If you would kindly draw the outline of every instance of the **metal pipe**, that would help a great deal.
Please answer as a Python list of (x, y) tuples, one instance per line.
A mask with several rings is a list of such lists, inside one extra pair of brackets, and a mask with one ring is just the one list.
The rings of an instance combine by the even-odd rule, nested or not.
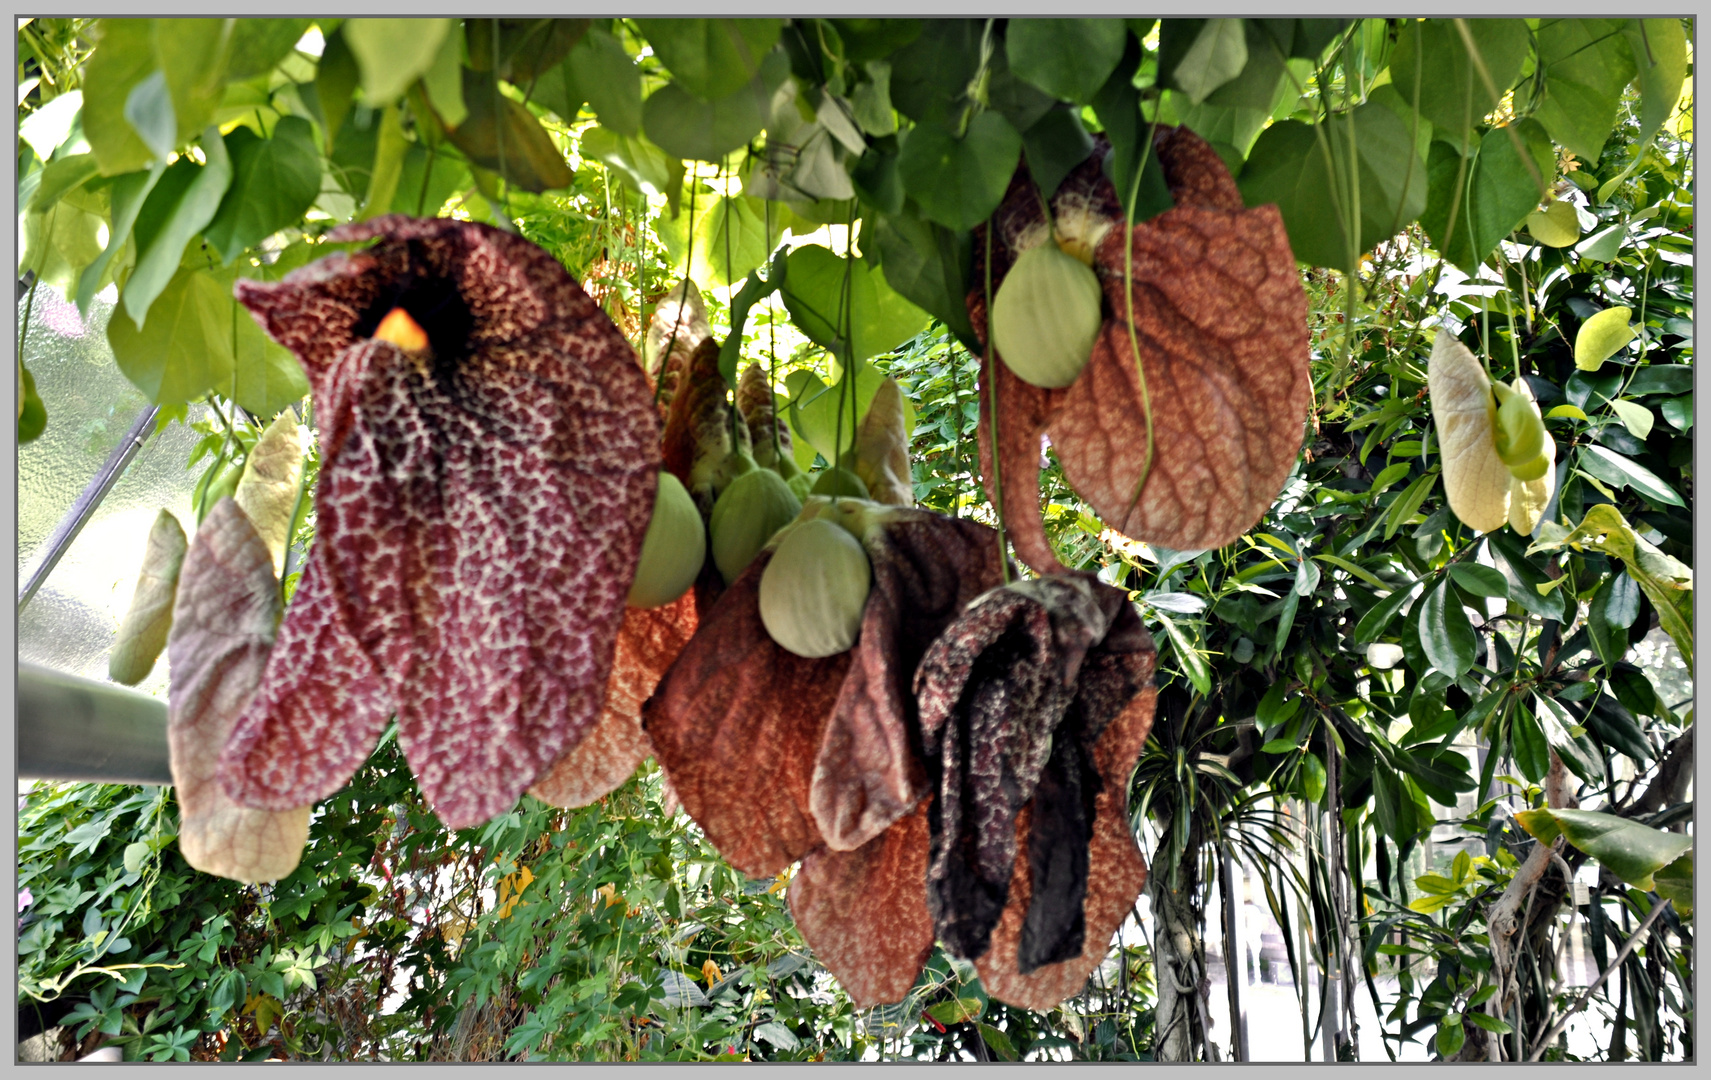
[(172, 781), (167, 735), (167, 706), (159, 699), (107, 683), (76, 677), (38, 665), (19, 663), (17, 690), (17, 772), (21, 779), (129, 784), (171, 785)]
[(152, 404), (139, 413), (126, 435), (56, 527), (44, 548), (44, 556), (30, 574), (19, 594), (17, 611), (21, 614), (123, 473), (147, 440), (160, 407)]

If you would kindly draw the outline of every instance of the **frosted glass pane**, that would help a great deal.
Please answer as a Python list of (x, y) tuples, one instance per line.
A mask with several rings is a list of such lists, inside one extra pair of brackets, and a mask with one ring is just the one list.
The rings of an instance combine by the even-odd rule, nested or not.
[[(198, 474), (184, 468), (199, 434), (176, 422), (148, 439), (18, 620), (18, 659), (90, 678), (105, 680), (109, 653), (134, 591), (148, 533), (161, 507), (169, 509), (190, 534), (194, 525), (191, 497)], [(39, 439), (18, 449), (18, 558), (20, 586), (45, 553), (44, 543), (148, 402), (119, 372), (104, 334), (113, 305), (105, 298), (96, 300), (85, 323), (74, 307), (45, 285), (37, 289), (24, 356), (48, 411), (47, 429)], [(139, 689), (163, 697), (167, 686), (165, 654)], [(192, 406), (191, 420), (205, 415), (206, 406)]]

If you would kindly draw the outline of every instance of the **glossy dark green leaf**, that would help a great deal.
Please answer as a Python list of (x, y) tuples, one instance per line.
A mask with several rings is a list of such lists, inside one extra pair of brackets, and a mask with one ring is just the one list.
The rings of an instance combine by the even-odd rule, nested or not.
[(1303, 796), (1308, 803), (1317, 805), (1324, 796), (1327, 780), (1325, 766), (1318, 756), (1311, 752), (1303, 752), (1301, 759), (1301, 788)]
[(1078, 111), (1066, 106), (1050, 110), (1023, 133), (1024, 152), (1030, 175), (1045, 198), (1050, 199), (1066, 176), (1090, 156), (1093, 150), (1093, 142), (1084, 125)]
[(900, 295), (946, 324), (969, 350), (978, 347), (965, 302), (967, 275), (972, 262), (972, 245), (968, 233), (959, 233), (937, 224), (902, 215), (878, 217), (873, 231), (887, 283)]
[[(1318, 266), (1344, 267), (1418, 217), (1427, 204), (1426, 167), (1416, 154), (1413, 134), (1393, 112), (1381, 105), (1368, 102), (1348, 114), (1313, 126), (1291, 120), (1274, 124), (1256, 140), (1239, 180), (1245, 203), (1252, 206), (1275, 202), (1282, 213), (1296, 259)], [(1348, 226), (1350, 204), (1357, 190), (1350, 184), (1351, 159), (1358, 178), (1359, 232), (1352, 240)]]
[(178, 270), (186, 247), (195, 235), (213, 219), (232, 178), (232, 166), (223, 142), (211, 128), (204, 136), (204, 153), (208, 163), (199, 166), (185, 157), (166, 170), (141, 206), (133, 230), (138, 255), (136, 266), (124, 284), (120, 301), (132, 320), (144, 324), (149, 308)]
[(1514, 84), (1531, 49), (1531, 32), (1523, 19), (1473, 18), (1464, 20), (1496, 92), (1481, 75), (1453, 19), (1410, 20), (1403, 25), (1390, 64), (1392, 83), (1444, 136), (1459, 145), (1465, 145), (1467, 133), (1498, 107), (1500, 97)]
[(228, 264), (240, 251), (259, 243), (279, 230), (297, 222), (313, 203), (321, 190), (322, 165), (308, 120), (290, 115), (280, 120), (271, 137), (263, 140), (245, 127), (238, 127), (225, 137), (226, 150), (232, 162), (233, 179), (214, 217), (203, 230), (204, 237)]
[(1627, 20), (1554, 18), (1542, 20), (1536, 36), (1537, 61), (1544, 71), (1543, 89), (1533, 115), (1557, 142), (1578, 156), (1588, 167), (1596, 163), (1615, 123), (1622, 93), (1636, 72), (1629, 41), (1622, 32)]
[(1119, 19), (1013, 18), (1007, 24), (1005, 45), (1010, 68), (1015, 74), (1050, 94), (1080, 104), (1089, 103), (1122, 58), (1128, 29)]
[(1432, 666), (1450, 676), (1459, 677), (1467, 672), (1472, 665), (1478, 641), (1461, 603), (1450, 589), (1446, 578), (1425, 595), (1419, 618), (1419, 631), (1421, 644)]
[(1597, 742), (1626, 755), (1637, 763), (1643, 765), (1654, 757), (1653, 750), (1639, 722), (1618, 699), (1605, 694), (1596, 698), (1583, 721), (1584, 725)]
[(673, 82), (650, 94), (642, 108), (642, 126), (650, 140), (668, 153), (680, 158), (717, 162), (759, 134), (771, 113), (773, 92), (788, 74), (789, 62), (782, 52), (769, 53), (756, 77), (728, 96), (710, 102), (701, 100)]
[(1413, 588), (1398, 588), (1382, 599), (1364, 614), (1356, 625), (1353, 634), (1353, 645), (1365, 645), (1382, 635), (1401, 609), (1415, 593)]
[(767, 18), (722, 19), (696, 18), (692, 19), (642, 19), (637, 22), (659, 60), (671, 74), (676, 85), (706, 103), (726, 98), (748, 85), (761, 72), (763, 60), (778, 40), (784, 20)]
[(1449, 576), (1464, 590), (1477, 596), (1507, 598), (1509, 592), (1508, 582), (1500, 570), (1474, 563), (1453, 563), (1448, 568)]
[(967, 19), (927, 19), (915, 40), (891, 55), (890, 99), (894, 107), (905, 116), (923, 124), (955, 124), (967, 104), (966, 91), (978, 68), (983, 20)]
[(1514, 712), (1510, 726), (1511, 753), (1522, 776), (1531, 782), (1537, 783), (1542, 780), (1549, 768), (1548, 748), (1544, 735), (1535, 719), (1527, 709), (1521, 708)]
[(121, 372), (154, 403), (164, 405), (190, 403), (212, 390), (229, 391), (233, 370), (233, 337), (243, 328), (238, 319), (255, 324), (238, 310), (227, 284), (209, 271), (186, 267), (175, 272), (151, 304), (151, 316), (140, 329), (122, 304), (114, 312), (108, 327), (108, 339)]
[(1536, 587), (1552, 580), (1525, 555), (1526, 543), (1506, 529), (1489, 535), (1491, 550), (1504, 561), (1520, 582), (1520, 587), (1512, 591), (1511, 598), (1531, 614), (1547, 619), (1561, 619), (1563, 610), (1561, 595), (1555, 590), (1543, 596)]
[(985, 220), (1002, 200), (1021, 153), (1021, 137), (1003, 116), (991, 111), (978, 113), (961, 139), (934, 125), (920, 125), (909, 132), (903, 142), (898, 167), (906, 191), (920, 208), (922, 216), (957, 231), (968, 230)]
[(534, 193), (566, 187), (575, 179), (563, 155), (528, 109), (505, 96), (489, 74), (470, 71), (464, 72), (464, 98), (469, 116), (447, 136), (475, 164), (498, 173), (517, 186)]
[[(1203, 696), (1209, 694), (1211, 689), (1211, 673), (1206, 661), (1206, 657), (1200, 653), (1191, 637), (1171, 620), (1161, 615), (1160, 620), (1172, 648), (1172, 654), (1178, 668), (1188, 679), (1198, 693)], [(1323, 778), (1321, 769), (1320, 786), (1321, 794), (1323, 789)]]
[(1626, 630), (1637, 616), (1640, 602), (1640, 588), (1628, 574), (1619, 572), (1608, 576), (1596, 589), (1588, 605), (1587, 628), (1599, 657), (1608, 668), (1625, 656), (1628, 644)]
[(1685, 365), (1651, 364), (1634, 373), (1628, 384), (1626, 394), (1632, 398), (1647, 394), (1685, 394), (1692, 390), (1693, 367)]
[[(1464, 160), (1448, 142), (1433, 141), (1428, 162), (1428, 197), (1420, 220), (1434, 244), (1454, 264), (1470, 274), (1537, 205), (1541, 197), (1541, 182), (1548, 184), (1555, 169), (1555, 152), (1542, 126), (1528, 118), (1510, 126), (1490, 130), (1478, 141), (1475, 155)], [(1530, 170), (1515, 145), (1519, 141), (1534, 165)]]
[(1580, 466), (1588, 473), (1617, 487), (1630, 487), (1648, 498), (1660, 503), (1677, 506), (1685, 505), (1678, 494), (1652, 471), (1624, 456), (1601, 446), (1588, 443), (1580, 448)]

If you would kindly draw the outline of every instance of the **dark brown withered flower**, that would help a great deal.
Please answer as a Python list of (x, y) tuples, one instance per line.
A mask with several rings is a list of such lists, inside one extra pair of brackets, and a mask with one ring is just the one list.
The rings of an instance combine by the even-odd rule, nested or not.
[[(940, 939), (953, 954), (973, 959), (989, 953), (993, 931), (1012, 898), (1012, 877), (1026, 866), (1031, 896), (1019, 934), (1016, 963), (1021, 974), (1080, 955), (1089, 934), (1084, 916), (1096, 797), (1108, 783), (1121, 792), (1134, 761), (1114, 762), (1110, 775), (1096, 766), (1096, 748), (1108, 724), (1150, 685), (1154, 653), (1150, 639), (1124, 593), (1083, 574), (1063, 574), (994, 590), (979, 599), (932, 645), (915, 676), (928, 768), (938, 773), (938, 800), (930, 808), (931, 860), (927, 881), (928, 903)], [(1026, 805), (1031, 811), (1025, 837), (1015, 823)]]
[[(587, 733), (601, 711), (628, 589), (650, 515), (659, 460), (659, 424), (646, 380), (623, 336), (557, 262), (533, 244), (485, 225), (390, 215), (333, 230), (331, 242), (379, 241), (365, 250), (329, 256), (274, 283), (239, 281), (237, 296), (272, 336), (295, 353), (310, 377), (321, 441), (317, 540), (255, 697), (237, 720), (219, 764), (225, 789), (243, 805), (278, 809), (307, 805), (338, 789), (365, 760), (390, 714), (424, 794), (450, 828), (477, 824), (504, 810)], [(406, 349), (374, 335), (382, 319), (400, 307), (425, 332), (428, 347)]]
[[(1127, 238), (1134, 324), (1126, 322), (1124, 219), (1115, 192), (1101, 170), (1106, 144), (1067, 177), (1051, 201), (1054, 219), (1093, 248), (1094, 267), (1105, 293), (1105, 318), (1090, 360), (1074, 383), (1060, 391), (1030, 387), (998, 361), (994, 378), (981, 380), (980, 454), (988, 490), (993, 486), (991, 385), (996, 382), (999, 458), (1007, 525), (1019, 556), (1042, 574), (1060, 572), (1039, 520), (1038, 471), (1040, 434), (1048, 434), (1069, 482), (1107, 524), (1128, 536), (1185, 550), (1218, 547), (1230, 542), (1265, 512), (1293, 466), (1311, 396), (1305, 294), (1277, 207), (1247, 208), (1217, 153), (1187, 128), (1160, 127), (1153, 144), (1176, 206), (1136, 226)], [(1018, 253), (1048, 236), (1040, 198), (1023, 165), (994, 218), (992, 281), (994, 294)], [(986, 299), (983, 261), (967, 301), (975, 329), (984, 341)], [(987, 227), (981, 226), (974, 242), (977, 260), (984, 260)], [(1137, 347), (1145, 371), (1146, 395), (1135, 364)]]

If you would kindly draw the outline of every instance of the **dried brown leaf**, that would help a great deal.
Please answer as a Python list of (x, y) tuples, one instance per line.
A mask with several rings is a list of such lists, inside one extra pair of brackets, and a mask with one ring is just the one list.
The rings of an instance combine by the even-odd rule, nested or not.
[(694, 596), (687, 593), (673, 603), (650, 609), (628, 607), (618, 636), (612, 670), (601, 715), (590, 733), (564, 756), (529, 791), (549, 804), (572, 808), (588, 805), (625, 783), (653, 748), (641, 725), (642, 708), (663, 675), (693, 635), (697, 622)]
[(109, 678), (126, 685), (135, 685), (147, 677), (167, 642), (173, 619), (174, 601), (188, 544), (182, 528), (170, 511), (161, 509), (147, 539), (142, 566), (130, 608), (120, 626), (115, 644), (109, 658)]
[(277, 880), (295, 869), (308, 836), (309, 806), (274, 811), (253, 809), (234, 803), (218, 780), (218, 759), (236, 718), (259, 684), (276, 634), (281, 602), (268, 548), (234, 500), (220, 499), (205, 519), (187, 555), (169, 647), (171, 670), (168, 734), (171, 766), (181, 818), (179, 847), (187, 862), (196, 869), (245, 882)]
[(282, 573), (291, 524), (299, 493), (304, 451), (299, 425), (294, 414), (287, 409), (270, 424), (249, 454), (234, 497), (271, 552), (275, 575)]
[(807, 854), (789, 888), (790, 912), (803, 939), (821, 963), (838, 979), (857, 1009), (901, 1000), (911, 989), (933, 950), (933, 925), (926, 906), (925, 880), (928, 850), (927, 810), (924, 804), (852, 852), (821, 847)]

